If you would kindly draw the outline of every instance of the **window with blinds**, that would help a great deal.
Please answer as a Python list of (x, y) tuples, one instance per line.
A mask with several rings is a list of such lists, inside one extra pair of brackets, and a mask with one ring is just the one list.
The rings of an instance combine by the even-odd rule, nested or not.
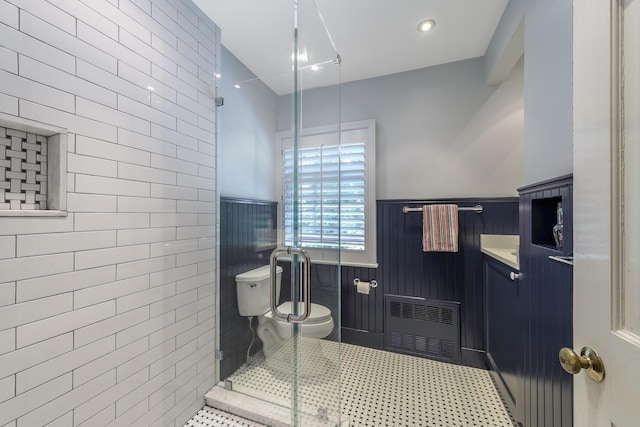
[[(303, 129), (296, 158), (292, 149), (292, 139), (289, 133), (280, 135), (283, 147), (280, 174), (282, 185), (282, 203), (280, 209), (281, 243), (287, 246), (301, 247), (309, 253), (313, 262), (336, 263), (373, 267), (377, 266), (376, 257), (375, 172), (375, 121), (344, 123), (340, 133), (330, 128)], [(294, 172), (297, 168), (297, 187), (294, 187)]]
[[(298, 194), (297, 208), (299, 213), (297, 222), (299, 243), (302, 248), (329, 249), (365, 250), (365, 223), (366, 217), (365, 190), (365, 143), (361, 142), (351, 144), (327, 146), (300, 149), (298, 153)], [(294, 163), (293, 152), (290, 148), (284, 152), (284, 205), (285, 245), (293, 245), (294, 209)]]

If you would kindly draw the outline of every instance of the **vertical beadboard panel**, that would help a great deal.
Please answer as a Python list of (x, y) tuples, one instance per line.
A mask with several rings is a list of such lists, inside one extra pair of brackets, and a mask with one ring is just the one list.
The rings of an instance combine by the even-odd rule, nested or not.
[[(378, 262), (380, 266), (376, 269), (343, 267), (342, 284), (342, 327), (366, 331), (370, 333), (383, 334), (384, 294), (419, 297), (449, 301), (461, 302), (462, 347), (484, 350), (484, 306), (482, 260), (480, 249), (480, 234), (518, 234), (518, 204), (515, 198), (501, 199), (464, 199), (417, 201), (411, 200), (377, 201)], [(459, 212), (459, 253), (423, 253), (422, 248), (422, 215), (418, 212), (403, 214), (402, 207), (406, 205), (417, 206), (427, 203), (455, 203), (461, 206), (483, 205), (484, 213)], [(368, 295), (357, 294), (352, 282), (355, 277), (365, 280), (377, 279), (379, 286)]]
[[(524, 348), (524, 375), (522, 379), (524, 391), (523, 407), (519, 409), (524, 426), (573, 426), (573, 385), (572, 376), (565, 373), (558, 362), (558, 352), (562, 346), (570, 346), (573, 342), (572, 308), (573, 294), (573, 271), (571, 266), (552, 261), (548, 257), (552, 255), (571, 255), (573, 250), (573, 239), (572, 220), (573, 216), (572, 197), (573, 193), (572, 178), (568, 176), (520, 189), (520, 265), (523, 278), (520, 282), (523, 290), (523, 308), (526, 324)], [(539, 237), (532, 235), (533, 210), (532, 205), (536, 200), (562, 197), (564, 216), (564, 244), (561, 250), (547, 245), (535, 244)]]
[[(235, 276), (242, 273), (269, 263), (270, 252), (275, 248), (277, 224), (277, 202), (239, 199), (221, 197), (220, 206), (220, 237), (221, 241), (220, 254), (220, 347), (223, 351), (224, 357), (220, 364), (221, 380), (226, 378), (245, 363), (247, 350), (251, 341), (248, 318), (240, 316), (238, 309)], [(260, 340), (257, 338), (250, 354), (254, 354), (262, 348)], [(253, 318), (254, 333), (257, 326), (257, 319)], [(267, 229), (273, 230), (271, 234), (265, 233)]]
[[(377, 201), (378, 259), (378, 269), (348, 266), (342, 266), (340, 285), (338, 283), (336, 266), (312, 264), (312, 302), (328, 306), (337, 321), (340, 297), (342, 327), (377, 334), (380, 338), (384, 332), (384, 294), (390, 294), (460, 302), (462, 317), (462, 347), (484, 350), (484, 307), (482, 261), (479, 234), (517, 234), (518, 222), (518, 203), (514, 198), (485, 200), (481, 199), (436, 201), (442, 203), (456, 203), (462, 206), (484, 205), (484, 212), (479, 215), (473, 212), (461, 212), (459, 217), (460, 231), (460, 251), (456, 253), (422, 253), (422, 219), (420, 213), (403, 214), (402, 207), (407, 204), (431, 203), (435, 201)], [(250, 340), (247, 320), (238, 316), (234, 275), (268, 263), (268, 254), (255, 253), (252, 233), (257, 214), (250, 214), (251, 209), (260, 209), (261, 202), (236, 200), (223, 198), (221, 202), (221, 347), (226, 353), (221, 365), (222, 379), (242, 365)], [(378, 280), (379, 286), (367, 295), (358, 294), (353, 284), (356, 277), (363, 281)], [(289, 299), (291, 289), (283, 285), (280, 299)], [(290, 282), (289, 271), (285, 266), (282, 279), (285, 284)], [(337, 338), (338, 324), (329, 339)], [(276, 210), (275, 202), (270, 208)]]

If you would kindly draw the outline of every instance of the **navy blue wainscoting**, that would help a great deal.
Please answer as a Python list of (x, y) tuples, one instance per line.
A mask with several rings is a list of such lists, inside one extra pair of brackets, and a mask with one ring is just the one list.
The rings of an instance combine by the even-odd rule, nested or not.
[[(220, 325), (220, 340), (219, 347), (223, 352), (223, 359), (220, 364), (221, 379), (225, 379), (245, 363), (247, 350), (251, 341), (251, 334), (247, 318), (240, 316), (237, 306), (237, 297), (235, 279), (236, 275), (260, 266), (268, 264), (271, 251), (275, 248), (277, 239), (277, 202), (250, 200), (221, 197), (220, 206)], [(261, 349), (261, 341), (257, 338), (251, 354)], [(257, 319), (253, 318), (254, 332), (257, 325)]]
[[(376, 348), (384, 348), (384, 294), (390, 294), (461, 302), (461, 341), (464, 364), (483, 367), (484, 331), (483, 263), (480, 248), (480, 234), (518, 234), (518, 198), (493, 198), (487, 199), (408, 200), (382, 200), (377, 202), (377, 225), (378, 269), (342, 265), (339, 276), (336, 266), (312, 264), (312, 302), (327, 306), (332, 312), (336, 321), (336, 329), (329, 339), (336, 339), (338, 329), (344, 342)], [(234, 275), (268, 263), (268, 255), (275, 245), (275, 234), (277, 215), (277, 203), (221, 198), (221, 268), (220, 291), (221, 312), (220, 327), (221, 339), (220, 348), (225, 352), (221, 366), (221, 379), (225, 378), (243, 364), (251, 337), (246, 320), (238, 315)], [(419, 206), (432, 203), (455, 203), (461, 206), (483, 205), (484, 213), (460, 212), (459, 217), (459, 253), (424, 253), (421, 246), (422, 220), (420, 212), (402, 213), (402, 206)], [(358, 294), (353, 284), (355, 278), (366, 281), (376, 279), (380, 285), (368, 295)], [(270, 247), (256, 243), (256, 229), (263, 230), (272, 225), (274, 232), (274, 244)], [(287, 299), (289, 294), (288, 286), (282, 286), (281, 299)], [(288, 269), (284, 263), (283, 283), (289, 283)], [(341, 313), (342, 329), (337, 322)], [(258, 339), (254, 352), (261, 347)]]
[[(568, 256), (573, 254), (572, 198), (573, 194), (572, 176), (570, 175), (519, 189), (520, 195), (520, 229), (521, 235), (520, 266), (523, 277), (520, 281), (523, 292), (523, 309), (527, 320), (524, 344), (524, 404), (518, 408), (525, 427), (569, 427), (573, 425), (573, 377), (563, 371), (558, 361), (558, 353), (561, 347), (571, 347), (573, 342), (572, 323), (573, 267), (551, 260), (549, 256)], [(557, 201), (562, 201), (564, 213), (564, 246), (560, 249), (555, 247), (551, 229), (556, 220)]]
[[(477, 199), (418, 200), (382, 200), (377, 202), (377, 223), (378, 269), (342, 267), (342, 321), (343, 341), (381, 347), (384, 333), (384, 294), (461, 302), (461, 344), (463, 348), (463, 364), (483, 365), (484, 356), (480, 353), (474, 358), (474, 353), (465, 350), (484, 351), (484, 314), (483, 259), (480, 250), (480, 234), (518, 234), (518, 198), (503, 198)], [(417, 207), (435, 203), (453, 203), (466, 207), (481, 204), (484, 209), (480, 215), (470, 211), (459, 212), (459, 253), (423, 253), (422, 248), (422, 214), (418, 212), (402, 213), (403, 206)], [(355, 277), (365, 280), (376, 279), (380, 285), (367, 296), (357, 293), (352, 283)]]

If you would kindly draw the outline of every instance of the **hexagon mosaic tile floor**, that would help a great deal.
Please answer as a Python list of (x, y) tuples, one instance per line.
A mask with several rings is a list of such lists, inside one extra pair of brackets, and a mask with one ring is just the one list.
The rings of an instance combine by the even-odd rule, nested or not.
[[(329, 375), (300, 380), (301, 407), (309, 413), (316, 413), (318, 409), (328, 408), (330, 420), (335, 418), (330, 409), (340, 407), (342, 417), (348, 417), (353, 427), (404, 426), (437, 427), (513, 427), (512, 423), (487, 371), (416, 357), (345, 344), (341, 346), (339, 355), (337, 343), (321, 341), (322, 351), (329, 362)], [(265, 364), (260, 352), (229, 378), (232, 382), (234, 390), (253, 390), (251, 394), (276, 403), (290, 400), (291, 385), (284, 376)], [(206, 406), (184, 427), (237, 426), (263, 426)], [(338, 375), (330, 369), (341, 365), (341, 400), (338, 400)]]

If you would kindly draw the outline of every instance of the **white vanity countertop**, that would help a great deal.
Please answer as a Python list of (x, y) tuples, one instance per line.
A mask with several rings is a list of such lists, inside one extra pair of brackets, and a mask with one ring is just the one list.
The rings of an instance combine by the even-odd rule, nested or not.
[(481, 252), (519, 271), (519, 259), (518, 255), (519, 247), (519, 235), (500, 235), (480, 234)]

